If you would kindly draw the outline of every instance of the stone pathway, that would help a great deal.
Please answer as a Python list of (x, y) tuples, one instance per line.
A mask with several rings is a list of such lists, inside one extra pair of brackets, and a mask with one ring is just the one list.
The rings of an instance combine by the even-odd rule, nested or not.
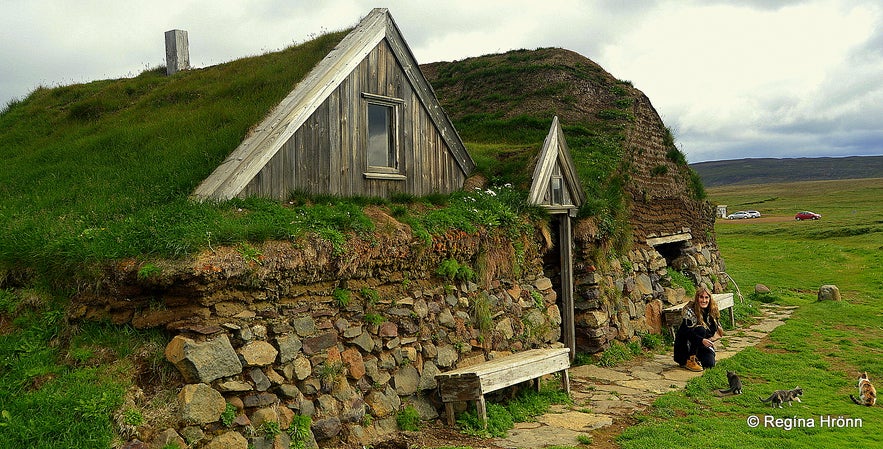
[[(506, 438), (496, 439), (494, 444), (507, 448), (541, 448), (551, 446), (574, 446), (578, 444), (577, 437), (581, 435), (589, 435), (591, 431), (608, 426), (623, 418), (648, 409), (658, 395), (684, 388), (688, 380), (703, 374), (683, 369), (674, 363), (670, 354), (658, 354), (635, 365), (606, 368), (594, 365), (584, 365), (570, 369), (572, 406), (554, 406), (550, 412), (537, 418), (537, 422), (517, 423)], [(796, 307), (786, 307), (763, 303), (760, 307), (762, 315), (757, 323), (747, 328), (731, 331), (725, 337), (727, 346), (717, 351), (717, 360), (723, 360), (756, 343), (774, 329), (783, 324)]]

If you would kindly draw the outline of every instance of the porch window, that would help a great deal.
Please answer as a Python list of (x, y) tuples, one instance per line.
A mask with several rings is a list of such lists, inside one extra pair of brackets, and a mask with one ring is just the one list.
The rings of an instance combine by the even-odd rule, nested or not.
[(551, 205), (562, 205), (564, 202), (564, 191), (563, 180), (561, 176), (555, 176), (553, 175), (550, 179), (551, 201)]

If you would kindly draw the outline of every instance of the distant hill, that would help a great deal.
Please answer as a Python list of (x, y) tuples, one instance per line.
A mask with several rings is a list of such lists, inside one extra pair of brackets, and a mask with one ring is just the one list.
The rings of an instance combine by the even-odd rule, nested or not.
[(739, 184), (759, 184), (815, 180), (830, 180), (872, 178), (883, 178), (883, 156), (854, 156), (850, 157), (790, 158), (783, 159), (773, 158), (757, 158), (704, 162), (689, 165), (698, 173), (706, 187)]

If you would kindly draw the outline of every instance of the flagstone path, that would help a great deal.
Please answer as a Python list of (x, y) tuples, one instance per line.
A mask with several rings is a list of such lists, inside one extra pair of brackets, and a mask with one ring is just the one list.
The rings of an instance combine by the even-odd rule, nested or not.
[[(624, 420), (634, 414), (648, 409), (658, 395), (684, 388), (689, 380), (703, 373), (685, 370), (674, 363), (670, 354), (657, 354), (638, 363), (626, 366), (606, 368), (594, 365), (577, 366), (570, 369), (572, 405), (555, 405), (548, 413), (537, 418), (537, 422), (517, 423), (506, 438), (496, 439), (494, 444), (507, 448), (541, 448), (551, 446), (576, 446), (580, 435), (589, 435), (593, 430), (602, 429)], [(754, 345), (789, 318), (794, 308), (767, 304), (760, 305), (762, 314), (758, 322), (750, 327), (733, 331), (726, 335), (726, 346), (717, 352), (717, 360), (723, 360), (746, 348)]]

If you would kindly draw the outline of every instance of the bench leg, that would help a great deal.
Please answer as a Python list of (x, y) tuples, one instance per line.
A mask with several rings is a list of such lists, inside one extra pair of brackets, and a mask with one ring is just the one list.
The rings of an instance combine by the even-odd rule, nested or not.
[(487, 417), (485, 399), (483, 393), (476, 401), (476, 408), (478, 413), (484, 429), (487, 429)]
[(734, 307), (730, 307), (729, 309), (729, 313), (731, 318), (731, 322), (734, 328), (736, 327), (734, 312)]
[(448, 425), (453, 428), (455, 424), (454, 413), (454, 406), (452, 402), (446, 402), (445, 407), (447, 418)]
[(541, 390), (541, 378), (535, 378), (537, 379), (533, 379), (534, 389), (538, 392), (542, 391)]
[(570, 398), (570, 390), (569, 373), (567, 369), (565, 369), (561, 371), (561, 376), (562, 388)]

